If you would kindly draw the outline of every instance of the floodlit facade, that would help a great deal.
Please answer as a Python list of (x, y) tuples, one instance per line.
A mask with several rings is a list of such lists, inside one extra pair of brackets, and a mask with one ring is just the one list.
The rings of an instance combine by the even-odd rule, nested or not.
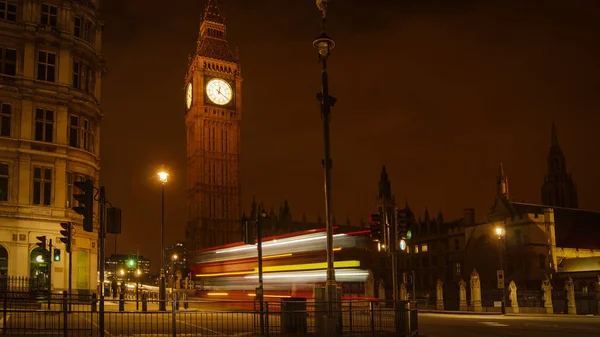
[[(105, 69), (101, 40), (103, 23), (99, 19), (99, 0), (0, 0), (0, 275), (32, 277), (42, 284), (47, 284), (48, 277), (52, 272), (52, 290), (59, 291), (68, 288), (68, 257), (64, 244), (60, 243), (60, 222), (71, 221), (74, 227), (73, 254), (73, 289), (81, 293), (95, 289), (97, 281), (97, 233), (86, 233), (82, 227), (82, 218), (73, 211), (73, 183), (78, 180), (92, 179), (96, 186), (99, 179), (100, 161), (99, 154), (101, 110), (101, 82)], [(36, 236), (43, 236), (53, 241), (54, 247), (60, 250), (60, 261), (51, 261), (55, 257), (44, 256), (36, 245)]]

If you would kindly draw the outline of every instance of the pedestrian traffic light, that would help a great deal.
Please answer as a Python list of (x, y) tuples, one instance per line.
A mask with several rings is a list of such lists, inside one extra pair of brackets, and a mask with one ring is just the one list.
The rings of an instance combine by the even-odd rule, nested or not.
[(36, 236), (36, 238), (39, 242), (36, 243), (37, 246), (41, 248), (42, 251), (45, 251), (46, 249), (46, 236)]
[(60, 233), (63, 237), (60, 238), (60, 241), (65, 244), (66, 249), (65, 249), (67, 253), (71, 253), (72, 251), (72, 245), (71, 247), (72, 241), (72, 228), (71, 223), (67, 222), (64, 222), (60, 224), (63, 230), (60, 231)]
[(399, 209), (398, 208), (396, 217), (397, 231), (398, 237), (401, 239), (409, 239), (408, 237), (409, 225), (409, 221), (407, 213), (405, 209)]
[(246, 218), (245, 213), (242, 217), (241, 221), (242, 231), (242, 241), (246, 244), (254, 244), (254, 241), (252, 237), (252, 232), (251, 222), (249, 218)]
[(54, 249), (54, 261), (56, 262), (60, 262), (61, 260), (61, 253), (60, 249)]
[(74, 184), (79, 191), (73, 195), (74, 199), (79, 202), (79, 206), (72, 208), (75, 212), (83, 216), (83, 229), (88, 232), (93, 232), (93, 204), (94, 198), (93, 194), (94, 190), (93, 181), (91, 180), (84, 181), (76, 181)]
[(381, 215), (378, 213), (374, 213), (370, 215), (370, 235), (372, 240), (375, 241), (380, 242), (382, 238), (382, 228)]

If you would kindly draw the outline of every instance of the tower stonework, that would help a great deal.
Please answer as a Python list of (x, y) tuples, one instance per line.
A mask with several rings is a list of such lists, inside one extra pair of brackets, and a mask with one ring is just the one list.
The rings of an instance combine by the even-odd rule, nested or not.
[(240, 165), (240, 123), (242, 114), (241, 86), (242, 82), (241, 69), (237, 55), (233, 54), (228, 44), (225, 20), (216, 0), (209, 0), (202, 18), (196, 52), (189, 62), (185, 83), (185, 117), (187, 140), (188, 202), (188, 221), (186, 231), (186, 238), (189, 251), (240, 241), (241, 231), (239, 224), (241, 212)]
[(578, 197), (575, 183), (573, 181), (571, 174), (567, 172), (565, 157), (558, 142), (557, 130), (553, 122), (551, 134), (551, 147), (547, 159), (548, 167), (548, 171), (544, 178), (544, 182), (541, 190), (542, 194), (542, 204), (552, 206), (574, 208), (578, 208)]

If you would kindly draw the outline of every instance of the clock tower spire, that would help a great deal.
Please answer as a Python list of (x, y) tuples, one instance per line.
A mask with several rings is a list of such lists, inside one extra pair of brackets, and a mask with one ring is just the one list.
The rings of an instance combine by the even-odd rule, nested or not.
[(201, 22), (195, 54), (192, 58), (185, 79), (185, 113), (187, 153), (188, 188), (188, 220), (186, 230), (186, 240), (189, 251), (240, 241), (241, 237), (241, 229), (239, 223), (241, 216), (240, 159), (240, 123), (242, 115), (241, 86), (242, 81), (239, 61), (229, 48), (224, 15), (221, 11), (217, 0), (208, 0)]

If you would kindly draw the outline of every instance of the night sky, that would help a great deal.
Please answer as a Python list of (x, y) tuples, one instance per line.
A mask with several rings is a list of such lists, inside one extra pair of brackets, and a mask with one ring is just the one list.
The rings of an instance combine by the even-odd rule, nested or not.
[[(330, 0), (328, 32), (337, 43), (329, 62), (331, 95), (340, 99), (332, 111), (333, 210), (338, 223), (349, 219), (355, 224), (375, 210), (377, 187), (382, 164), (387, 166), (396, 200), (403, 204), (406, 197), (416, 214), (443, 212), (447, 221), (461, 216), (463, 208), (475, 207), (477, 220), (483, 221), (495, 195), (498, 162), (502, 160), (508, 176), (511, 196), (520, 201), (539, 203), (552, 122), (556, 122), (560, 143), (578, 188), (581, 208), (600, 210), (600, 161), (598, 154), (600, 115), (600, 3), (592, 0), (560, 1)], [(103, 82), (102, 106), (105, 114), (101, 135), (102, 182), (113, 205), (123, 208), (123, 234), (118, 237), (118, 252), (129, 253), (139, 244), (141, 254), (151, 257), (156, 268), (160, 253), (160, 186), (156, 173), (163, 165), (171, 174), (166, 190), (166, 245), (184, 239), (187, 214), (184, 107), (184, 80), (189, 55), (194, 53), (205, 0), (150, 1), (146, 0), (104, 1), (102, 11), (106, 24), (102, 41), (109, 71)], [(320, 33), (320, 15), (313, 0), (221, 0), (221, 9), (226, 14), (230, 48), (240, 47), (243, 81), (242, 155), (241, 160), (243, 207), (248, 210), (253, 194), (276, 211), (287, 196), (294, 219), (324, 217), (322, 124), (316, 94), (320, 89), (320, 65), (311, 41)], [(108, 236), (108, 254), (114, 252), (113, 236)]]

